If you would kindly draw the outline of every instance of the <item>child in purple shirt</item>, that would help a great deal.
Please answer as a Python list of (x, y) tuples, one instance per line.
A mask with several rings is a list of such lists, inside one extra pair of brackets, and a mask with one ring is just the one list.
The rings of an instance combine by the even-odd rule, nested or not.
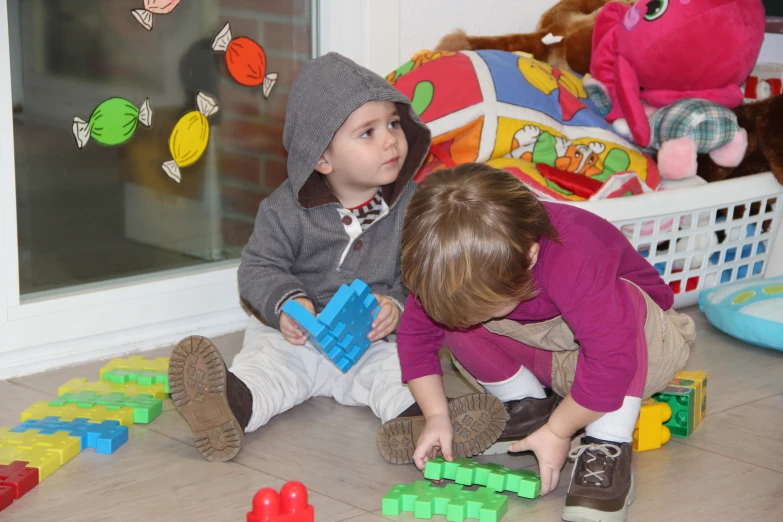
[(410, 290), (397, 338), (403, 381), (407, 382), (427, 421), (413, 456), (419, 469), (440, 450), (450, 461), (452, 432), (437, 353), (445, 342), (463, 371), (504, 402), (510, 417), (502, 439), (508, 452), (533, 451), (539, 462), (543, 495), (555, 489), (569, 453), (572, 437), (580, 428), (587, 428), (581, 445), (569, 454), (576, 460), (563, 515), (564, 520), (623, 521), (633, 497), (630, 443), (642, 400), (663, 389), (687, 360), (694, 333), (693, 320), (672, 310), (673, 294), (655, 270), (611, 223), (574, 206), (539, 202), (513, 175), (483, 164), (464, 164), (454, 169), (435, 172), (425, 179), (409, 204), (402, 235), (402, 278)]

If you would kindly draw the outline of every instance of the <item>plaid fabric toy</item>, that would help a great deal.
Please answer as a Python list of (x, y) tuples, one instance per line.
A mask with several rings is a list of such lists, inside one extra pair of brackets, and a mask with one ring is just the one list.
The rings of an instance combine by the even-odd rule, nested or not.
[(682, 99), (673, 104), (658, 110), (649, 119), (651, 130), (651, 142), (646, 151), (654, 151), (659, 149), (664, 142), (686, 137), (696, 140), (698, 153), (704, 154), (716, 149), (732, 141), (739, 129), (736, 113), (731, 110), (713, 102), (701, 99)]

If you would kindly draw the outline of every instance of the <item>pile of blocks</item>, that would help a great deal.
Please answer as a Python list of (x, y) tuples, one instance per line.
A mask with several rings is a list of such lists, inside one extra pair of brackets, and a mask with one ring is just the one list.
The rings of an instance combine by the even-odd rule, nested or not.
[[(415, 518), (431, 519), (435, 515), (444, 515), (449, 522), (461, 522), (468, 518), (477, 519), (481, 522), (499, 522), (508, 511), (508, 497), (499, 493), (510, 492), (522, 498), (534, 499), (540, 495), (541, 479), (536, 473), (525, 469), (513, 470), (494, 463), (482, 464), (467, 458), (458, 458), (449, 463), (442, 456), (426, 462), (424, 477), (431, 480), (454, 480), (456, 484), (449, 484), (442, 488), (434, 487), (427, 481), (417, 481), (409, 485), (395, 485), (382, 500), (382, 514), (386, 516), (396, 516), (404, 512), (413, 512)], [(475, 485), (483, 486), (475, 490), (464, 489)]]
[(100, 381), (90, 382), (85, 378), (75, 378), (59, 387), (57, 399), (35, 403), (21, 413), (21, 424), (13, 428), (0, 428), (0, 511), (52, 474), (86, 448), (93, 448), (100, 454), (112, 454), (128, 440), (128, 427), (135, 423), (148, 424), (162, 413), (162, 399), (168, 396), (168, 358), (146, 359), (140, 355), (123, 359), (114, 359), (100, 369)]
[(707, 374), (702, 371), (683, 371), (677, 373), (669, 385), (663, 392), (653, 395), (652, 399), (643, 403), (634, 433), (632, 446), (634, 451), (640, 452), (657, 449), (670, 440), (671, 436), (687, 438), (701, 422), (706, 414), (707, 390)]

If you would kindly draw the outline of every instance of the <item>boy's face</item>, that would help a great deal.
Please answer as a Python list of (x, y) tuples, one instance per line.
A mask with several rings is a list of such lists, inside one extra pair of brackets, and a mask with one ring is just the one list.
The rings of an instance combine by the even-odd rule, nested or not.
[(369, 101), (354, 111), (335, 134), (321, 161), (316, 167), (317, 171), (325, 175), (332, 186), (343, 191), (365, 191), (395, 182), (407, 156), (408, 146), (406, 137), (401, 127), (400, 118), (395, 103), (387, 101)]

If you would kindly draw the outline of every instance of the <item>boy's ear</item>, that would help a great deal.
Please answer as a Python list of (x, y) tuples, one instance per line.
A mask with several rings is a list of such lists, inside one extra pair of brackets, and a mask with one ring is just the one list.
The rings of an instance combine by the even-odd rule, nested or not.
[(317, 163), (315, 167), (316, 171), (323, 175), (329, 175), (333, 170), (333, 168), (324, 155), (322, 156)]

